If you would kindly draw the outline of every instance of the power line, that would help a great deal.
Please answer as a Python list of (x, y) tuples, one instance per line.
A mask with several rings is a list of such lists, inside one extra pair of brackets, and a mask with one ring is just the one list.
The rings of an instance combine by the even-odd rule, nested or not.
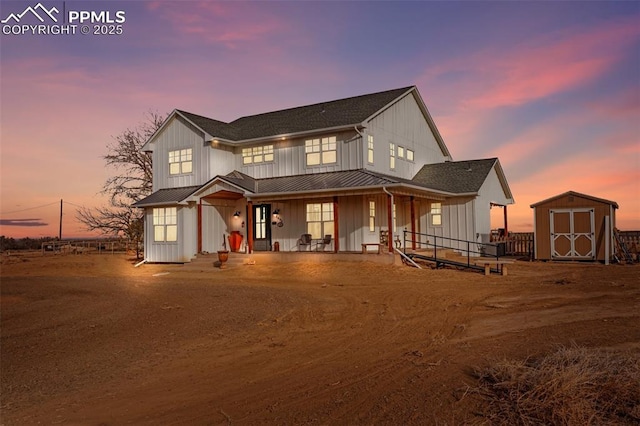
[(67, 201), (64, 201), (64, 204), (68, 204), (79, 208), (83, 208), (85, 206), (81, 206)]
[(58, 201), (39, 206), (27, 208), (19, 210), (3, 212), (0, 212), (0, 214), (4, 215), (18, 213), (37, 209), (54, 205), (58, 204)]

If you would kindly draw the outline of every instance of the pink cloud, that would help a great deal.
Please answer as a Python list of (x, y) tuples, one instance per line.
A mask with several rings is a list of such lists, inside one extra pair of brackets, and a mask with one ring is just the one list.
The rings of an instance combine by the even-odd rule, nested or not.
[(602, 75), (622, 59), (626, 50), (632, 48), (640, 35), (640, 28), (635, 17), (615, 22), (577, 34), (567, 33), (552, 34), (533, 40), (527, 45), (518, 45), (510, 51), (487, 49), (465, 58), (457, 58), (428, 69), (420, 79), (426, 86), (438, 87), (437, 80), (452, 73), (461, 73), (465, 76), (453, 83), (459, 93), (463, 94), (463, 101), (458, 104), (459, 109), (480, 109), (519, 105), (569, 90), (585, 84)]
[(270, 12), (268, 8), (240, 3), (208, 2), (190, 2), (186, 8), (184, 3), (170, 2), (154, 2), (149, 5), (149, 9), (163, 16), (178, 33), (190, 37), (196, 35), (199, 40), (212, 44), (218, 44), (230, 49), (237, 49), (248, 43), (259, 43), (266, 42), (275, 36), (284, 34), (290, 26), (282, 19)]

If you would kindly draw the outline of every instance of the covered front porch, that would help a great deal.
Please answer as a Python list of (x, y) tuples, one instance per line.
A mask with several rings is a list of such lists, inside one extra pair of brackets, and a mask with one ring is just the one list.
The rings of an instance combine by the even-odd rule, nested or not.
[[(350, 254), (354, 255), (371, 252), (393, 253), (395, 248), (406, 248), (415, 249), (418, 245), (415, 235), (420, 232), (432, 232), (448, 233), (442, 228), (450, 222), (449, 218), (444, 218), (443, 205), (448, 199), (441, 194), (434, 194), (397, 188), (366, 188), (348, 191), (336, 191), (331, 195), (324, 191), (288, 194), (255, 195), (219, 184), (195, 194), (193, 202), (197, 204), (197, 253), (214, 253), (220, 249), (238, 253), (255, 254), (266, 252), (291, 253), (303, 253), (316, 252)], [(402, 237), (404, 229), (413, 237), (405, 242)], [(455, 212), (463, 216), (465, 222), (466, 213)], [(460, 228), (466, 229), (470, 227), (466, 224)]]

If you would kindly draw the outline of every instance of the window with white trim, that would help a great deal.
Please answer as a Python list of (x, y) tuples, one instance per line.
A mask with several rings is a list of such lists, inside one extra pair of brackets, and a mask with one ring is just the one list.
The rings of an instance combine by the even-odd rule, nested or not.
[(369, 202), (369, 231), (374, 233), (375, 229), (375, 222), (376, 210), (375, 201), (371, 200)]
[(406, 159), (409, 161), (414, 161), (414, 151), (410, 149), (407, 149), (406, 152)]
[(404, 147), (400, 146), (398, 146), (397, 150), (397, 154), (398, 158), (404, 158), (405, 156), (405, 152)]
[(442, 204), (438, 202), (439, 203), (431, 203), (430, 205), (430, 209), (431, 225), (434, 226), (441, 226), (442, 224)]
[(333, 203), (329, 202), (330, 203), (311, 203), (306, 205), (306, 211), (307, 233), (311, 234), (311, 239), (320, 239), (324, 237), (324, 235), (334, 235), (334, 220)]
[(368, 152), (368, 156), (367, 156), (369, 165), (370, 164), (374, 164), (374, 142), (373, 137), (372, 135), (368, 135), (367, 139), (367, 143), (368, 149), (367, 147)]
[(168, 207), (166, 208), (153, 208), (154, 241), (159, 242), (172, 242), (177, 241), (177, 207)]
[(312, 166), (324, 164), (333, 164), (337, 162), (337, 147), (336, 136), (329, 137), (318, 139), (305, 140), (305, 146), (306, 162), (307, 166)]
[(248, 148), (243, 148), (242, 151), (243, 165), (252, 164), (265, 162), (269, 162), (274, 160), (274, 149), (273, 145), (267, 145), (263, 146), (260, 146)]
[(182, 149), (168, 152), (169, 166), (169, 171), (170, 175), (192, 173), (192, 148), (187, 149)]
[(395, 145), (394, 143), (390, 143), (389, 145), (390, 155), (390, 161), (389, 166), (390, 164), (390, 169), (395, 169), (395, 164), (396, 156)]

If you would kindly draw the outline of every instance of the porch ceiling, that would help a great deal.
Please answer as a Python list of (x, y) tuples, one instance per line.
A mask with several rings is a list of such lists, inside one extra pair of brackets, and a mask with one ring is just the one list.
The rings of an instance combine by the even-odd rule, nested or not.
[(236, 192), (224, 190), (222, 190), (215, 192), (201, 198), (208, 201), (211, 200), (226, 199), (233, 200), (237, 200), (243, 198), (244, 196), (243, 194)]

